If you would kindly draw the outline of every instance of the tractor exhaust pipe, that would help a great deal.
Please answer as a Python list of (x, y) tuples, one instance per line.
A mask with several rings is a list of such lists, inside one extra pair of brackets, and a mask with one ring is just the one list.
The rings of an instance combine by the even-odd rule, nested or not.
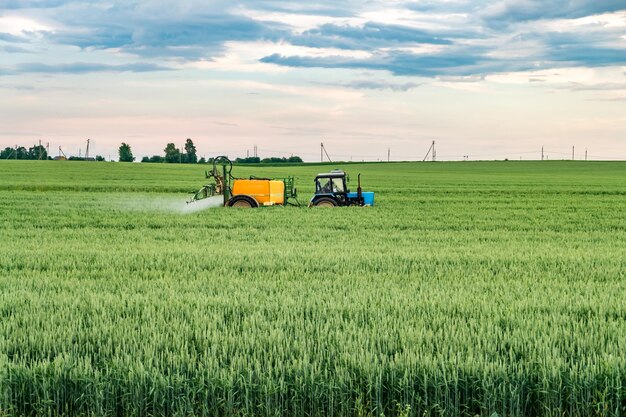
[(361, 182), (360, 178), (361, 174), (359, 172), (357, 179), (358, 177), (357, 192), (357, 197), (359, 202), (363, 201), (362, 200), (362, 193)]

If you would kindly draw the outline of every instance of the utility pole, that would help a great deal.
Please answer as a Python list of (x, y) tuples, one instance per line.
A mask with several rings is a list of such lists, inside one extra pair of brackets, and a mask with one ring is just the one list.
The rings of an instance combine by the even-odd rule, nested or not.
[(320, 161), (323, 162), (324, 162), (324, 154), (325, 154), (329, 162), (333, 162), (332, 161), (327, 152), (325, 148), (323, 143), (319, 144), (321, 145), (320, 156), (321, 156)]
[(39, 140), (38, 155), (38, 160), (41, 160), (42, 156), (42, 149), (41, 140)]
[(246, 158), (249, 158), (249, 150), (247, 150), (246, 153)]
[(576, 147), (572, 146), (572, 160), (575, 160), (575, 148)]
[(542, 145), (541, 152), (541, 159), (543, 162), (544, 158), (544, 148)]
[(426, 160), (431, 153), (432, 151), (432, 160), (433, 162), (436, 161), (435, 141), (433, 140), (431, 145), (428, 150), (427, 153), (423, 159), (422, 163), (423, 162), (426, 161)]
[(89, 154), (89, 149), (90, 139), (87, 139), (87, 145), (85, 155), (85, 160), (88, 160)]
[(388, 148), (387, 157), (387, 162), (390, 162), (390, 148)]
[(587, 149), (585, 149), (585, 161), (587, 161)]

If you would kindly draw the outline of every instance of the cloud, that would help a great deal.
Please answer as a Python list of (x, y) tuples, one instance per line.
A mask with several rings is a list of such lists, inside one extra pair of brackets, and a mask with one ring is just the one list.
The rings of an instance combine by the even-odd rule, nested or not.
[(2, 8), (7, 9), (22, 9), (45, 8), (51, 8), (58, 7), (68, 2), (67, 0), (3, 0)]
[[(536, 21), (520, 23), (508, 15), (499, 19), (500, 23), (508, 25), (506, 29), (485, 28), (482, 34), (477, 34), (472, 30), (453, 33), (449, 30), (423, 30), (395, 25), (368, 23), (361, 27), (343, 26), (326, 24), (304, 33), (289, 42), (315, 47), (331, 44), (334, 48), (366, 50), (372, 54), (370, 59), (351, 59), (332, 57), (293, 56), (277, 53), (262, 57), (261, 62), (293, 67), (348, 68), (386, 70), (395, 75), (440, 76), (462, 76), (483, 75), (491, 73), (534, 70), (567, 66), (580, 67), (596, 67), (622, 65), (626, 64), (626, 46), (622, 39), (626, 31), (626, 12), (594, 18), (543, 21), (543, 17)], [(580, 8), (563, 13), (575, 16), (585, 16), (585, 9), (588, 13), (610, 10), (618, 6), (609, 4), (601, 7), (588, 2), (580, 2)], [(528, 3), (529, 10), (536, 11), (540, 4), (535, 2), (507, 2), (508, 7), (519, 6)], [(430, 43), (438, 48), (423, 49)], [(422, 45), (419, 51), (414, 45)]]
[(0, 84), (0, 89), (6, 89), (20, 91), (32, 91), (36, 90), (34, 86), (25, 84), (18, 84), (6, 85)]
[(2, 46), (0, 44), (0, 51), (7, 53), (34, 53), (24, 48), (23, 48), (10, 45)]
[(453, 43), (449, 40), (432, 34), (426, 31), (399, 25), (391, 25), (369, 22), (361, 26), (342, 26), (334, 24), (325, 24), (296, 36), (292, 36), (289, 40), (292, 44), (311, 47), (324, 48), (333, 47), (337, 48), (359, 50), (363, 49), (368, 50), (384, 47), (391, 47), (395, 45), (418, 44), (425, 44), (448, 45)]
[(590, 47), (585, 49), (566, 47), (556, 47), (552, 49), (551, 57), (555, 62), (560, 61), (572, 66), (586, 66), (593, 67), (617, 65), (621, 65), (626, 64), (626, 49)]
[(337, 85), (349, 88), (357, 89), (380, 90), (390, 90), (394, 92), (405, 92), (411, 90), (420, 86), (422, 84), (410, 82), (402, 83), (395, 83), (382, 80), (356, 80), (344, 83), (338, 83)]
[[(551, 1), (529, 0), (471, 0), (423, 1), (401, 0), (389, 2), (383, 0), (334, 2), (323, 1), (307, 4), (278, 0), (263, 2), (244, 0), (236, 4), (226, 0), (184, 0), (174, 6), (166, 0), (87, 2), (67, 0), (5, 0), (2, 7), (19, 11), (21, 17), (46, 23), (46, 30), (0, 33), (0, 41), (78, 47), (84, 54), (101, 53), (117, 54), (130, 61), (142, 59), (151, 63), (142, 67), (129, 61), (129, 71), (162, 71), (172, 60), (189, 64), (211, 62), (218, 66), (232, 44), (271, 44), (273, 51), (258, 50), (250, 60), (293, 68), (337, 68), (383, 70), (396, 75), (436, 77), (461, 76), (480, 76), (491, 73), (570, 66), (595, 67), (626, 64), (626, 12), (625, 0), (557, 0)], [(69, 63), (46, 68), (42, 63), (43, 72), (66, 72), (125, 71), (112, 66), (96, 69)], [(336, 56), (316, 56), (313, 50), (336, 50)], [(29, 63), (14, 66), (13, 71), (33, 72)], [(613, 19), (608, 23), (590, 17), (600, 13)], [(298, 46), (312, 50), (306, 53), (293, 50)], [(294, 23), (306, 19), (306, 28)], [(21, 52), (4, 46), (3, 52)]]
[(10, 43), (22, 43), (27, 41), (24, 37), (18, 36), (8, 33), (0, 32), (0, 41), (2, 41)]
[(604, 13), (609, 13), (626, 9), (625, 4), (623, 0), (553, 0), (549, 1), (541, 0), (503, 0), (488, 4), (479, 13), (485, 21), (492, 25), (499, 26), (514, 22), (560, 18), (566, 18), (570, 19)]
[(423, 55), (418, 55), (402, 51), (391, 51), (376, 53), (371, 58), (359, 59), (351, 59), (347, 57), (320, 57), (286, 56), (275, 54), (261, 58), (261, 62), (296, 67), (311, 67), (379, 70), (388, 71), (395, 75), (402, 76), (418, 76), (433, 77), (441, 75), (454, 76), (461, 76), (503, 71), (507, 67), (514, 66), (516, 70), (526, 70), (532, 68), (532, 64), (524, 63), (505, 63), (493, 60), (485, 56), (480, 48), (451, 49), (442, 53)]
[(248, 2), (248, 5), (258, 10), (282, 13), (305, 15), (313, 15), (334, 17), (339, 18), (343, 17), (346, 18), (354, 16), (356, 9), (361, 3), (353, 1), (343, 1), (339, 2), (335, 1), (308, 3), (304, 2), (282, 1), (267, 1), (265, 2)]
[(4, 68), (0, 68), (0, 75), (17, 75), (25, 73), (58, 74), (81, 74), (99, 72), (143, 72), (166, 71), (174, 70), (173, 68), (165, 67), (153, 64), (141, 63), (135, 63), (116, 65), (112, 65), (93, 63), (81, 63), (59, 64), (53, 65), (38, 63), (23, 63), (12, 67)]
[(610, 83), (603, 83), (585, 84), (574, 82), (569, 84), (566, 86), (561, 87), (573, 91), (609, 91), (622, 90), (626, 91), (626, 83), (618, 83), (614, 82)]
[(626, 101), (626, 96), (620, 96), (616, 97), (611, 97), (599, 98), (589, 99), (589, 101), (595, 101), (614, 102), (619, 102)]
[(144, 57), (178, 58), (186, 60), (209, 59), (221, 53), (226, 42), (245, 41), (279, 40), (287, 35), (286, 28), (279, 23), (259, 22), (251, 18), (222, 11), (214, 11), (205, 9), (185, 11), (181, 7), (169, 12), (171, 4), (164, 4), (162, 8), (155, 7), (155, 2), (149, 2), (136, 6), (130, 4), (118, 5), (100, 10), (96, 6), (72, 5), (66, 7), (69, 17), (60, 17), (64, 28), (53, 31), (42, 32), (49, 41), (59, 44), (75, 46), (85, 49), (116, 49), (122, 52)]

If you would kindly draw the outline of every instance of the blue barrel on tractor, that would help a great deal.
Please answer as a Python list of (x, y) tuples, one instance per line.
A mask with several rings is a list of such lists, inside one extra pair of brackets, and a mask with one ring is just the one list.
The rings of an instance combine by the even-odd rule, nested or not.
[(358, 176), (357, 192), (350, 192), (347, 185), (348, 178), (345, 172), (337, 169), (327, 173), (321, 173), (316, 176), (314, 181), (316, 189), (315, 194), (309, 203), (309, 207), (329, 207), (352, 206), (374, 206), (374, 192), (363, 192), (361, 188), (360, 173)]
[[(374, 204), (374, 192), (362, 192), (362, 194), (364, 206), (373, 206)], [(357, 199), (358, 197), (358, 193), (356, 192), (348, 192), (347, 195), (349, 199)]]

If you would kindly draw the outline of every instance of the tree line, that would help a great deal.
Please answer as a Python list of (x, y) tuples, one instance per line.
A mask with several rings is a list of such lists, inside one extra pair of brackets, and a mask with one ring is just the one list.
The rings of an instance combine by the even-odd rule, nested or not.
[(14, 147), (16, 148), (7, 147), (0, 152), (0, 159), (7, 159), (30, 160), (44, 160), (49, 159), (48, 153), (45, 147), (41, 145), (35, 145), (27, 149), (22, 146)]
[(304, 161), (298, 156), (290, 156), (289, 158), (281, 157), (271, 157), (260, 159), (262, 158), (256, 157), (237, 158), (233, 161), (238, 164), (253, 163), (300, 163)]
[[(150, 157), (143, 157), (141, 162), (148, 163), (189, 163), (193, 164), (198, 163), (212, 163), (212, 157), (207, 161), (204, 157), (198, 158), (197, 151), (192, 139), (188, 138), (185, 143), (183, 150), (177, 148), (174, 143), (168, 143), (164, 150), (164, 155), (154, 155)], [(8, 147), (0, 151), (0, 159), (37, 160), (52, 160), (45, 147), (41, 145), (35, 145), (27, 149), (21, 145), (14, 148)], [(304, 161), (299, 156), (262, 158), (256, 157), (237, 158), (232, 161), (239, 164), (254, 163), (299, 163)], [(132, 162), (136, 159), (133, 155), (131, 147), (128, 143), (123, 142), (118, 149), (119, 162)], [(98, 155), (94, 158), (89, 158), (72, 156), (68, 157), (63, 156), (61, 159), (75, 160), (82, 161), (86, 160), (105, 161), (104, 157)]]
[[(34, 160), (50, 160), (55, 159), (49, 155), (47, 149), (42, 145), (34, 145), (27, 149), (23, 146), (7, 147), (0, 151), (0, 159)], [(85, 161), (83, 160), (102, 161), (106, 161), (103, 156), (98, 155), (95, 157), (88, 157), (90, 158), (71, 156), (67, 159), (64, 155), (63, 159)]]
[[(168, 143), (164, 150), (165, 155), (154, 155), (150, 157), (146, 156), (141, 159), (141, 163), (212, 163), (212, 157), (208, 161), (203, 157), (198, 159), (196, 148), (192, 140), (188, 138), (185, 143), (183, 152), (173, 143)], [(281, 163), (288, 162), (295, 163), (304, 161), (298, 156), (292, 156), (288, 158), (271, 157), (262, 159), (257, 157), (236, 158), (233, 162), (241, 164), (244, 163)], [(135, 160), (129, 144), (123, 143), (119, 150), (119, 162), (131, 162)]]

